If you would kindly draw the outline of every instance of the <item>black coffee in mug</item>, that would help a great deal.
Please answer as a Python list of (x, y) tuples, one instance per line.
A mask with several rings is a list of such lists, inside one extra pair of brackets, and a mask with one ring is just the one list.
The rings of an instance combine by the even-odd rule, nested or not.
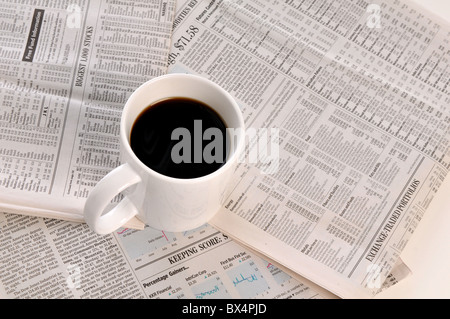
[(219, 169), (226, 162), (226, 126), (220, 115), (209, 106), (202, 102), (193, 99), (182, 97), (166, 98), (149, 106), (138, 116), (133, 125), (130, 136), (130, 145), (136, 156), (147, 166), (158, 173), (171, 177), (184, 179), (205, 176)]

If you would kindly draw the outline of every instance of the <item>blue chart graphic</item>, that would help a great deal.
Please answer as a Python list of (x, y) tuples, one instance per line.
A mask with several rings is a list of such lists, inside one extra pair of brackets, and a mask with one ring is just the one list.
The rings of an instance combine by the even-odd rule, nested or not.
[(267, 283), (261, 274), (256, 264), (255, 265), (253, 261), (249, 261), (242, 264), (227, 271), (227, 274), (242, 298), (252, 298), (268, 289), (269, 287)]
[(222, 282), (221, 282), (219, 277), (215, 277), (217, 278), (212, 278), (206, 281), (191, 288), (194, 294), (196, 299), (230, 299), (231, 297)]
[(132, 229), (124, 228), (118, 230), (117, 234), (127, 252), (131, 258), (136, 258), (146, 253), (149, 253), (172, 242), (176, 241), (176, 237), (174, 233), (165, 232), (153, 229), (149, 227), (145, 227), (144, 230), (137, 231)]

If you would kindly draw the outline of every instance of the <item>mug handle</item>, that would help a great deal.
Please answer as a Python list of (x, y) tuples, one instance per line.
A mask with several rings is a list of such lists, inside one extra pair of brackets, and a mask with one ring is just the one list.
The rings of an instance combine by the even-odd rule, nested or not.
[(110, 210), (102, 214), (111, 201), (115, 196), (129, 187), (140, 182), (142, 178), (126, 163), (111, 171), (106, 176), (102, 178), (90, 193), (85, 203), (84, 210), (84, 217), (87, 224), (98, 234), (109, 234), (125, 224), (129, 220), (137, 214), (138, 210), (128, 197), (124, 196), (122, 200), (114, 207)]

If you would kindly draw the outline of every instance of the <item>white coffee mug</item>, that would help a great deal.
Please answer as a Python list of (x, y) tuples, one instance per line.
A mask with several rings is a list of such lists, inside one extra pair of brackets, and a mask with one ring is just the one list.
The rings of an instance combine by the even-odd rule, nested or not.
[[(130, 142), (130, 135), (133, 124), (142, 111), (159, 100), (174, 97), (185, 97), (200, 101), (210, 106), (221, 116), (227, 127), (242, 133), (244, 129), (244, 122), (241, 110), (230, 94), (218, 85), (202, 77), (188, 74), (169, 74), (152, 79), (140, 86), (129, 98), (123, 110), (120, 129), (121, 161), (122, 165), (114, 169), (99, 182), (90, 193), (84, 208), (85, 221), (96, 233), (105, 234), (113, 232), (135, 216), (146, 224), (156, 229), (174, 232), (186, 231), (203, 225), (216, 213), (224, 202), (227, 191), (228, 182), (235, 169), (239, 155), (244, 149), (244, 134), (236, 134), (231, 142), (226, 161), (219, 169), (205, 176), (188, 179), (181, 179), (165, 176), (153, 170), (140, 161), (131, 149)], [(122, 191), (124, 195), (117, 205), (110, 209), (111, 200)]]

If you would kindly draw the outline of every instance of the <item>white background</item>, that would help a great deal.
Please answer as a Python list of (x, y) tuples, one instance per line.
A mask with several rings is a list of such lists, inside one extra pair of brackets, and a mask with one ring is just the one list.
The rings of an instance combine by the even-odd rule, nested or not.
[[(408, 245), (402, 254), (402, 258), (411, 270), (413, 275), (380, 294), (376, 298), (443, 298), (447, 299), (450, 298), (450, 175), (445, 182), (427, 211)], [(450, 1), (446, 0), (410, 0), (407, 2), (415, 2), (420, 4), (424, 9), (430, 11), (444, 19), (445, 19), (450, 26)]]

